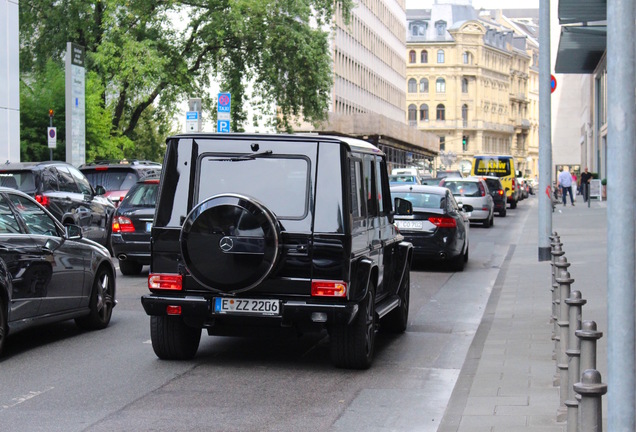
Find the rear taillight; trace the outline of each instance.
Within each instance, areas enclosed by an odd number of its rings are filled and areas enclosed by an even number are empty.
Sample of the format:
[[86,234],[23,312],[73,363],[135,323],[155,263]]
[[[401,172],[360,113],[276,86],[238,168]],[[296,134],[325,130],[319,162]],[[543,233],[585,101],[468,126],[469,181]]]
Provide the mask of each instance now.
[[313,280],[311,286],[311,296],[332,297],[345,297],[347,293],[347,283],[341,281],[323,280]]
[[456,220],[452,218],[448,217],[430,217],[428,220],[436,226],[440,228],[456,228]]
[[500,195],[504,195],[504,191],[502,189],[498,189],[500,190],[497,190],[497,193]]
[[49,206],[50,202],[49,198],[47,196],[41,195],[35,195],[35,198],[38,203],[45,207]]
[[516,183],[515,179],[512,179],[512,190],[514,191],[516,188]]
[[112,227],[112,233],[131,233],[136,231],[132,222],[128,217],[121,216],[117,216],[113,218]]
[[178,274],[149,274],[148,279],[148,288],[151,290],[182,290],[182,276]]
[[482,183],[478,183],[478,184],[482,198],[484,196],[486,196],[486,191]]

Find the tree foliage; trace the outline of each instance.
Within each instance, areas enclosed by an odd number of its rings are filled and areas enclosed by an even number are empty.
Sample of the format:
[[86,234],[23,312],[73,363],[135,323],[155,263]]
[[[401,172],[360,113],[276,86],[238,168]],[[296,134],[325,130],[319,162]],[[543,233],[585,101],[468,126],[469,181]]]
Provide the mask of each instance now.
[[[116,148],[104,140],[92,140],[86,156],[104,155],[119,150],[125,155],[131,142],[138,151],[140,142],[151,155],[163,133],[169,133],[178,105],[190,97],[203,97],[205,106],[213,106],[213,95],[209,94],[211,79],[221,83],[221,88],[232,93],[232,123],[239,131],[247,120],[244,108],[249,96],[245,90],[250,81],[254,86],[252,97],[276,105],[284,126],[288,127],[290,118],[301,115],[308,121],[321,120],[326,114],[332,82],[329,45],[330,23],[338,7],[347,18],[352,4],[351,0],[150,0],[139,1],[119,0],[57,0],[52,3],[41,0],[20,0],[21,74],[29,76],[39,76],[47,71],[51,60],[62,66],[67,41],[71,41],[86,47],[86,70],[95,73],[96,80],[87,85],[87,98],[98,97],[103,109],[101,119],[109,118],[108,133]],[[96,135],[105,134],[104,125],[97,114],[87,129],[97,127]],[[58,106],[65,98],[56,99]]]

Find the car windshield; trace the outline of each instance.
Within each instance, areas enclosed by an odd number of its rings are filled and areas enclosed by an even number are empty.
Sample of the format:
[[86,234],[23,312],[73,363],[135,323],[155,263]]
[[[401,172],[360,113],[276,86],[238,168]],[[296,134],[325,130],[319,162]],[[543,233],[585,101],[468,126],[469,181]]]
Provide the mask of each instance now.
[[132,187],[121,203],[121,207],[154,207],[156,203],[158,188],[158,182],[151,183],[139,183]]
[[100,185],[104,187],[106,191],[110,191],[127,190],[134,186],[139,179],[138,175],[134,171],[109,168],[105,170],[85,171],[83,172],[93,187]]
[[391,192],[392,198],[400,198],[405,199],[411,202],[414,208],[431,208],[437,209],[442,208],[442,195],[427,193],[401,192]]
[[28,193],[32,193],[36,190],[34,174],[30,171],[22,171],[4,172],[0,173],[0,186],[14,188],[22,191]]
[[481,195],[478,184],[476,182],[448,180],[444,182],[443,186],[449,189],[455,196],[476,197],[482,196]]
[[198,194],[198,203],[217,194],[230,193],[255,197],[271,210],[280,218],[297,219],[304,218],[308,210],[309,196],[309,161],[303,157],[259,157],[255,158],[231,159],[222,156],[216,157],[204,157],[200,163]]

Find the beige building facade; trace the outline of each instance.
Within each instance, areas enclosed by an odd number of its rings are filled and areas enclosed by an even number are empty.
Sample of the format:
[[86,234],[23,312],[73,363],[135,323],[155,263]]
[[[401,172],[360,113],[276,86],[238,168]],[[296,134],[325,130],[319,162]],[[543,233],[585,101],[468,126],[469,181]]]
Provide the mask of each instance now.
[[406,93],[406,66],[404,56],[406,45],[406,21],[405,0],[359,0],[352,10],[348,23],[344,18],[340,9],[336,10],[332,35],[333,75],[334,82],[328,116],[328,120],[318,125],[296,125],[295,130],[355,136],[375,144],[386,153],[391,167],[418,165],[422,167],[429,165],[438,153],[438,139],[436,135],[410,129],[405,121]]
[[517,169],[530,178],[537,173],[538,163],[538,58],[526,35],[500,23],[494,15],[480,16],[468,1],[447,3],[440,0],[430,10],[407,10],[408,31],[407,36],[407,120],[410,125],[424,131],[432,132],[439,136],[441,156],[438,161],[438,168],[459,169],[465,174],[469,174],[472,157],[476,154],[509,154],[515,157]]

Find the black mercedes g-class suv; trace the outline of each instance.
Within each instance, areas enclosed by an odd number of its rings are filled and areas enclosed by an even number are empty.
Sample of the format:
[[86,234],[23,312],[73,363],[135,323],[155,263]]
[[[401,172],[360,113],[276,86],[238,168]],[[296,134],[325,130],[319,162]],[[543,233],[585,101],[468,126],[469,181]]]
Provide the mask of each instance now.
[[[189,359],[196,354],[203,328],[211,335],[230,335],[249,328],[269,326],[295,327],[302,331],[328,329],[332,361],[338,367],[364,369],[371,365],[377,327],[401,333],[407,328],[412,247],[395,228],[385,157],[379,149],[367,142],[350,138],[306,135],[190,134],[168,138],[151,238],[151,268],[147,283],[151,293],[142,297],[141,302],[150,319],[152,347],[160,359]],[[396,198],[396,207],[401,215],[412,213],[410,202]]]

